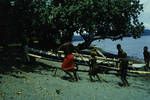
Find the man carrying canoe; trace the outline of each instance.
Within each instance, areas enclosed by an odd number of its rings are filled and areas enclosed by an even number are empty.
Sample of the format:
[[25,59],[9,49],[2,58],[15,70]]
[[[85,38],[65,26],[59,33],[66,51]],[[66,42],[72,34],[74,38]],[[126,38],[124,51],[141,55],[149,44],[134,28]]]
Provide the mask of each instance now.
[[144,68],[146,72],[149,68],[150,56],[150,52],[148,51],[148,47],[146,45],[143,49],[143,54],[145,63],[145,67]]
[[120,67],[120,73],[121,79],[123,83],[121,84],[120,82],[119,85],[124,86],[129,86],[129,84],[126,78],[127,74],[128,62],[127,58],[127,54],[124,50],[123,52],[123,49],[122,49],[120,44],[117,44],[118,56],[120,64],[119,69]]
[[[78,68],[77,67],[74,60],[73,49],[74,51],[74,45],[73,47],[72,43],[68,43],[70,42],[66,43],[63,45],[65,48],[64,52],[65,56],[63,62],[61,66],[63,71],[70,76],[71,80],[79,81],[78,80],[77,73],[76,72]],[[71,73],[72,71],[73,75]]]

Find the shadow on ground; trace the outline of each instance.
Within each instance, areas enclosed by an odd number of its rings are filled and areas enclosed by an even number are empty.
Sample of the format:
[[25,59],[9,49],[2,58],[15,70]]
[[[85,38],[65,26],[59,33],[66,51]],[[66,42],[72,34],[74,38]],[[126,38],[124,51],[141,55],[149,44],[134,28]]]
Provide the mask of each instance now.
[[22,49],[21,48],[16,48],[12,47],[10,48],[5,49],[1,50],[0,51],[0,74],[10,75],[16,78],[24,78],[18,75],[15,75],[12,73],[16,72],[14,73],[30,72],[42,74],[41,71],[41,70],[54,71],[54,69],[49,66],[43,65],[41,63],[35,62],[30,63],[28,62],[24,62],[26,61],[25,59],[25,55]]

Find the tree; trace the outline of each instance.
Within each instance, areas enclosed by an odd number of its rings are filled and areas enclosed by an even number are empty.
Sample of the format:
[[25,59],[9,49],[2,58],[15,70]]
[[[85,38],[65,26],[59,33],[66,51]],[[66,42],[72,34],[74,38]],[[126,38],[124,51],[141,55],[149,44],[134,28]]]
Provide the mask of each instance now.
[[[89,46],[91,42],[98,39],[102,39],[109,38],[113,40],[117,39],[121,39],[125,36],[133,36],[133,38],[138,38],[143,31],[144,29],[143,23],[138,20],[138,17],[143,10],[143,6],[144,5],[140,4],[140,0],[15,0],[14,13],[15,17],[14,17],[17,23],[17,27],[19,27],[20,31],[21,31],[26,34],[31,34],[35,33],[35,35],[39,37],[42,41],[47,40],[51,42],[54,44],[64,43],[65,42],[71,41],[72,37],[74,33],[75,32],[79,33],[83,38],[86,41],[80,46],[84,48],[85,48]],[[56,41],[59,40],[59,42],[57,43]],[[51,40],[55,40],[55,41],[51,41]],[[9,1],[11,0],[6,0]]]
[[45,19],[49,24],[53,24],[57,27],[58,31],[59,29],[64,30],[66,34],[71,37],[75,31],[76,32],[79,33],[83,38],[85,41],[84,45],[85,47],[89,46],[91,42],[97,39],[103,39],[108,38],[113,39],[113,40],[122,38],[125,36],[133,36],[133,38],[138,38],[143,31],[144,29],[143,23],[138,20],[138,16],[139,16],[143,8],[143,5],[139,3],[141,2],[138,0],[53,0],[51,4],[49,6],[50,10],[48,9],[44,9],[49,11],[50,13],[46,19]]
[[[9,1],[7,0],[1,0],[0,3],[0,44],[2,45],[6,45],[4,44],[8,41],[6,41],[6,36],[7,38],[9,34],[10,36],[10,32],[7,31],[12,29],[11,28],[9,29],[7,28],[11,25],[10,18],[11,17],[9,17],[11,13],[10,12],[10,8]],[[9,39],[8,37],[7,39]]]
[[32,24],[31,24],[33,20],[32,21],[33,17],[32,17],[33,15],[31,11],[30,10],[34,7],[30,7],[31,2],[29,1],[31,0],[1,0],[0,3],[0,23],[1,21],[0,25],[1,31],[0,29],[1,37],[1,41],[2,43],[4,39],[4,42],[7,46],[7,43],[18,42],[18,41],[20,42],[24,33],[29,33],[25,31],[30,30],[32,29],[30,28]]

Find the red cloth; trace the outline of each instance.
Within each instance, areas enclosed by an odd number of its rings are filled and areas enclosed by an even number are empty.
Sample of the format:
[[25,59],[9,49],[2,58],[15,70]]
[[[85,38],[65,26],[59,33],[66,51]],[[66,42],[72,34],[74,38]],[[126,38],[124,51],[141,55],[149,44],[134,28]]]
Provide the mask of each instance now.
[[65,71],[73,71],[75,68],[74,69],[75,65],[74,60],[74,56],[71,52],[71,54],[69,54],[65,57],[63,62],[62,65],[62,69]]

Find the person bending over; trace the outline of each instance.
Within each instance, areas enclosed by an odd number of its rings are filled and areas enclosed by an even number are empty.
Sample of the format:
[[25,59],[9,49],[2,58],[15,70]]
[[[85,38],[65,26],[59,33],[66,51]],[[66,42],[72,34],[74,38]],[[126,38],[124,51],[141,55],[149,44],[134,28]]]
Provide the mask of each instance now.
[[95,81],[93,79],[94,76],[95,78],[95,75],[100,82],[100,79],[98,75],[98,71],[97,64],[96,60],[97,60],[95,56],[96,56],[96,52],[92,51],[91,53],[91,57],[89,61],[89,76],[91,81]]
[[[74,56],[72,52],[72,50],[73,52],[72,47],[68,48],[65,52],[64,50],[65,56],[63,62],[61,68],[62,66],[62,69],[65,73],[69,75],[72,80],[78,81],[77,73],[76,73],[78,68],[77,67],[74,60]],[[73,74],[74,75],[71,74],[72,72]]]

